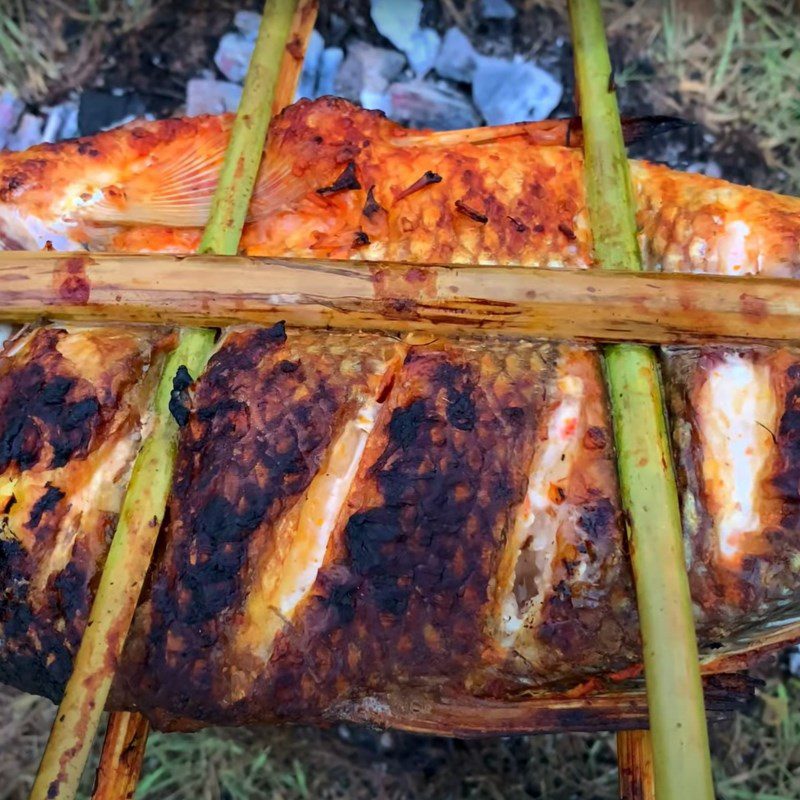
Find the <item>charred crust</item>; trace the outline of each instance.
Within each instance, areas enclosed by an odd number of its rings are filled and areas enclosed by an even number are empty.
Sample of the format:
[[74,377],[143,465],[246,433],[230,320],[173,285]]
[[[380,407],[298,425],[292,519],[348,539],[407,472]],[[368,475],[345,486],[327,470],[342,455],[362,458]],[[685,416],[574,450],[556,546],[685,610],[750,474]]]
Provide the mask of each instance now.
[[359,230],[354,234],[352,248],[359,248],[370,245],[370,238],[363,230]]
[[589,426],[586,431],[583,438],[583,445],[586,449],[593,450],[601,450],[605,448],[607,444],[607,438],[605,429],[599,426]]
[[100,155],[100,151],[95,147],[92,139],[81,139],[77,141],[77,151],[79,155],[95,158]]
[[336,180],[331,185],[317,189],[317,194],[324,196],[336,194],[345,191],[358,190],[362,188],[357,176],[355,162],[351,160]]
[[384,210],[380,204],[376,200],[374,194],[374,186],[371,186],[367,192],[366,198],[362,213],[366,217],[370,219],[379,212]]
[[85,455],[103,422],[100,401],[90,384],[68,373],[65,362],[55,346],[65,333],[54,329],[42,329],[35,334],[27,359],[17,368],[12,368],[0,376],[0,472],[7,470],[13,464],[23,472],[40,463],[46,452],[51,449],[52,455],[47,464],[50,469],[64,466],[71,458]]
[[568,241],[574,241],[577,237],[575,233],[570,226],[562,222],[558,224],[558,229],[564,236]]
[[417,180],[397,195],[396,201],[399,201],[427,187],[442,182],[442,176],[432,171],[428,170]]
[[47,481],[45,492],[33,505],[26,527],[33,530],[38,528],[45,513],[52,511],[65,496],[64,492]]
[[511,223],[513,228],[519,233],[524,233],[528,231],[528,226],[512,216],[508,216],[507,218]]
[[[148,660],[159,677],[158,700],[169,708],[203,707],[213,703],[213,688],[221,666],[213,661],[216,646],[243,600],[251,548],[257,537],[269,536],[275,520],[305,492],[332,438],[335,416],[342,400],[342,385],[333,385],[326,374],[285,354],[285,328],[281,323],[270,329],[250,329],[229,333],[193,387],[188,423],[182,428],[169,511],[166,548],[151,584],[153,633]],[[180,654],[170,647],[171,641],[181,642]]]
[[461,200],[455,201],[455,206],[458,212],[464,216],[480,224],[484,225],[488,223],[488,216],[471,207]]
[[168,406],[170,413],[179,427],[183,427],[189,422],[189,415],[187,390],[191,385],[193,380],[185,365],[180,365],[177,370],[172,382],[172,387]]
[[[529,441],[536,421],[522,410],[530,401],[526,394],[495,397],[492,379],[483,376],[466,355],[457,351],[411,352],[393,386],[373,450],[363,466],[364,482],[353,496],[357,505],[344,523],[337,553],[320,571],[311,602],[300,624],[279,639],[260,702],[289,716],[306,718],[349,694],[384,690],[402,680],[434,680],[439,684],[460,685],[487,645],[484,615],[497,549],[497,532],[513,504],[524,496],[524,459],[515,447]],[[307,687],[288,680],[299,669],[313,676]]]

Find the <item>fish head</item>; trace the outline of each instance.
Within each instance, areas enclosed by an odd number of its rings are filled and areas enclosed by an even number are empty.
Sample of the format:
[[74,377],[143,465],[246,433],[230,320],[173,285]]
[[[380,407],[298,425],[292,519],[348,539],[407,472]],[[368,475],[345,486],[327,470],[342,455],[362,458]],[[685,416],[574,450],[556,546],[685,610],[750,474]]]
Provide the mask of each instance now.
[[107,162],[93,161],[79,152],[73,141],[55,144],[43,144],[22,152],[0,152],[0,250],[37,250],[41,249],[72,250],[101,245],[109,231],[95,230],[90,209],[101,203],[108,202],[107,194],[119,180],[119,169]]

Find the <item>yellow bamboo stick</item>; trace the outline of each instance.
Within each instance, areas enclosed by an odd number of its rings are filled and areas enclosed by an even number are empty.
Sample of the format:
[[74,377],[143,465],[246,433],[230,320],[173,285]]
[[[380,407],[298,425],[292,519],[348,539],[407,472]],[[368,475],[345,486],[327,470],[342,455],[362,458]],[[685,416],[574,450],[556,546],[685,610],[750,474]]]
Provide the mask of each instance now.
[[[246,323],[272,324],[281,318],[290,325],[476,335],[505,334],[557,339],[582,339],[607,342],[688,343],[731,342],[795,342],[800,340],[800,280],[761,277],[543,269],[511,267],[415,266],[410,279],[407,265],[381,262],[369,263],[300,259],[203,256],[28,253],[0,253],[0,284],[4,288],[0,319],[17,322],[49,318],[85,322],[125,322],[217,326]],[[64,269],[65,263],[82,274],[89,288],[87,300],[76,304],[73,294],[60,292],[60,281],[75,274]]]

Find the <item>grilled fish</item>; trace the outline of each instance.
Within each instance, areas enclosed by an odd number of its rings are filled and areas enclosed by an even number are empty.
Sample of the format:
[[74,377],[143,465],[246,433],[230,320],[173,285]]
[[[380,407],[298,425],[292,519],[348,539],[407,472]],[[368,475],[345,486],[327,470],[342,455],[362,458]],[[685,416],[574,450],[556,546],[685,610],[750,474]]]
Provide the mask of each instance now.
[[[119,669],[111,703],[141,710],[163,726],[352,718],[405,724],[436,703],[440,732],[453,732],[452,708],[469,708],[486,730],[505,729],[486,715],[486,703],[521,709],[532,696],[607,687],[639,670],[640,646],[631,575],[625,548],[608,407],[598,352],[584,345],[501,339],[461,340],[285,329],[238,327],[223,332],[208,367],[173,406],[181,428],[177,468],[160,546]],[[583,198],[580,151],[538,141],[535,125],[439,134],[406,131],[377,114],[328,98],[297,103],[274,121],[242,248],[252,254],[591,268],[591,240]],[[133,459],[148,428],[149,398],[170,331],[53,325],[24,330],[5,345],[0,369],[0,679],[57,699],[68,675]],[[686,554],[704,670],[712,673],[800,635],[800,351],[793,348],[669,348],[662,356],[682,498]],[[5,246],[190,251],[197,244],[231,121],[225,117],[150,123],[0,158],[0,228]],[[794,276],[800,265],[800,201],[644,163],[633,163],[642,250],[651,268]]]

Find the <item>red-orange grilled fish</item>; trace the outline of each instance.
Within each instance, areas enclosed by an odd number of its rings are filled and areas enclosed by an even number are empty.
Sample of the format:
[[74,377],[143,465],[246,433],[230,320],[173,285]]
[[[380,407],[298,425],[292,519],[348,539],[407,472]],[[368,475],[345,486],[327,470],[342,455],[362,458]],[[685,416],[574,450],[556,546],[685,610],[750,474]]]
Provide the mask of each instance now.
[[[113,701],[172,724],[361,718],[448,731],[519,729],[536,694],[609,683],[636,670],[640,657],[635,605],[624,546],[607,401],[596,351],[587,347],[508,340],[400,342],[388,335],[237,328],[224,333],[211,362],[175,410],[184,427],[163,541],[126,649]],[[243,244],[252,254],[591,267],[591,245],[583,199],[581,154],[564,146],[532,144],[542,130],[529,126],[440,134],[412,132],[340,100],[298,103],[275,120]],[[54,326],[28,330],[6,346],[0,368],[0,677],[30,690],[58,697],[85,622],[93,584],[136,450],[148,423],[147,398],[168,333]],[[683,501],[687,558],[705,671],[716,671],[737,655],[800,637],[800,351],[753,348],[674,348],[663,355]],[[227,137],[227,117],[146,124],[0,158],[0,226],[6,247],[76,247],[181,251],[195,248]],[[646,164],[634,164],[643,252],[652,268],[794,275],[800,266],[800,201]]]

